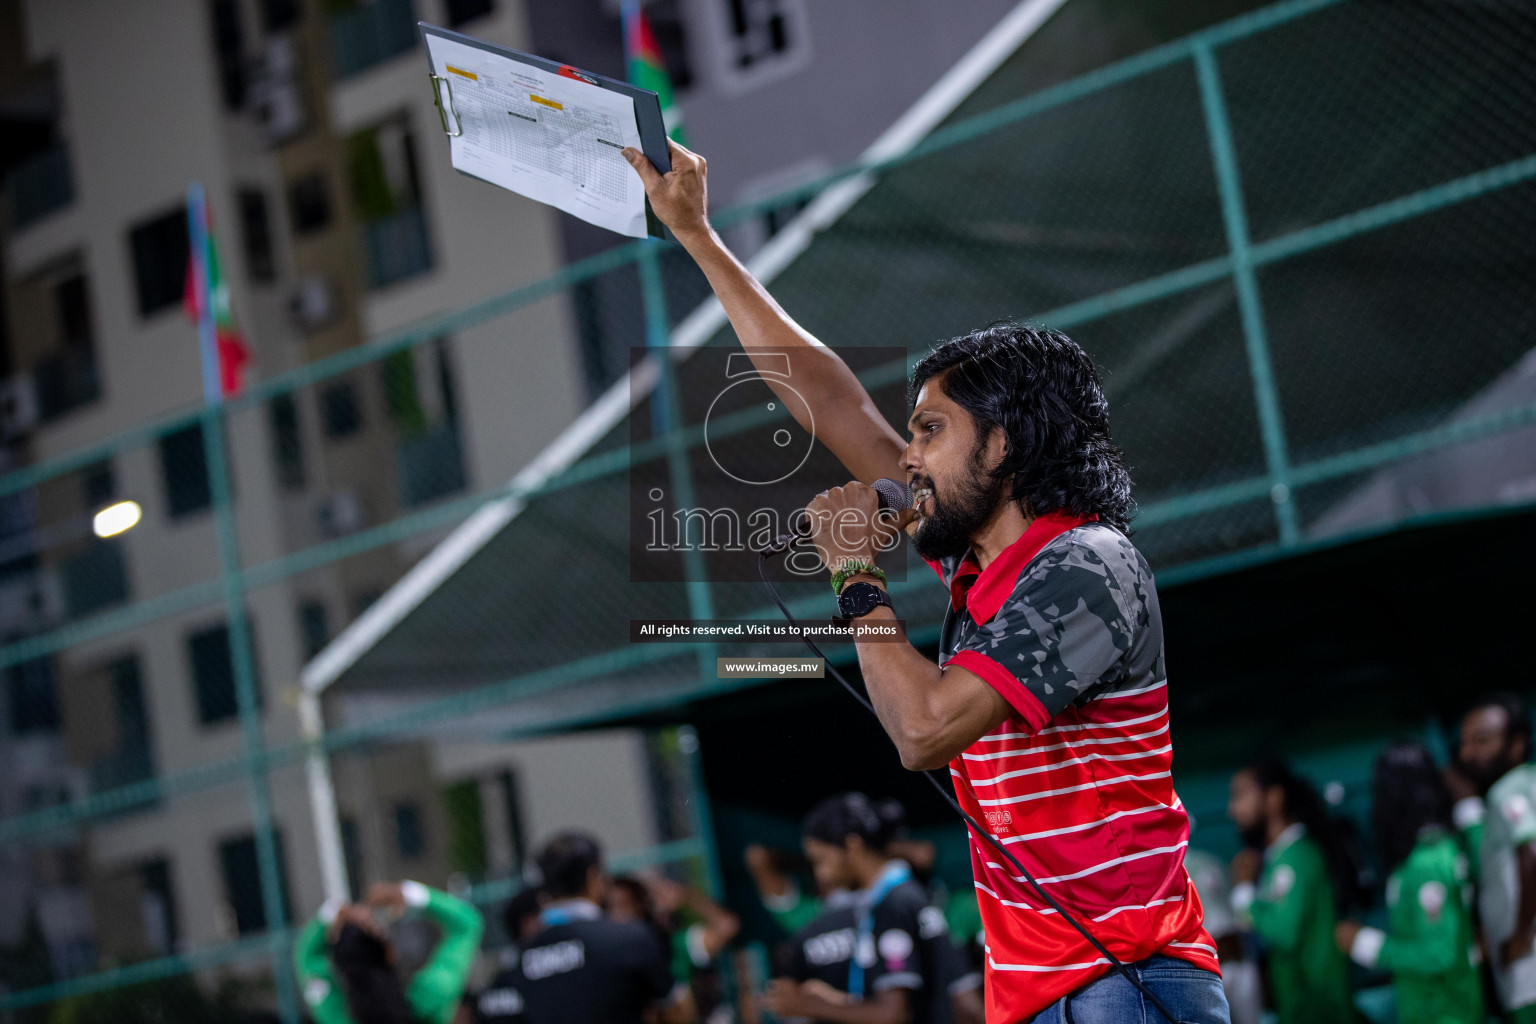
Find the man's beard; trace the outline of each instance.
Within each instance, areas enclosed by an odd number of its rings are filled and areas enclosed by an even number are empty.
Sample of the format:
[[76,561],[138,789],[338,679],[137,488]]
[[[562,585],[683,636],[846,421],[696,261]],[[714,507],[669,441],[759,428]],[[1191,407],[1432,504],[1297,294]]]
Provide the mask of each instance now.
[[1267,833],[1265,821],[1261,819],[1249,827],[1238,829],[1239,836],[1245,847],[1261,850],[1265,849],[1267,845]]
[[1468,764],[1457,759],[1457,768],[1482,793],[1486,793],[1488,789],[1516,765],[1506,743],[1506,749],[1497,757],[1485,765]]
[[933,515],[923,519],[913,537],[914,546],[921,556],[932,561],[963,556],[971,547],[972,539],[988,522],[1004,497],[1007,480],[991,477],[982,462],[982,447],[972,452],[969,476],[956,486],[956,492],[951,498],[941,501],[936,490],[932,498],[935,510]]

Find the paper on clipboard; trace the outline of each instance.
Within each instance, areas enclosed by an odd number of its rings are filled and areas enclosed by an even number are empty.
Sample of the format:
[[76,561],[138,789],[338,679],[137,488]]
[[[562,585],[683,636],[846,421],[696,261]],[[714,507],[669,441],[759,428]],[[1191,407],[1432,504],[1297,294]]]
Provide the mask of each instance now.
[[625,147],[642,148],[634,102],[629,96],[434,34],[424,36],[439,81],[434,82],[448,123],[451,163],[457,169],[569,213],[588,222],[635,238],[648,235],[643,185],[620,151]]

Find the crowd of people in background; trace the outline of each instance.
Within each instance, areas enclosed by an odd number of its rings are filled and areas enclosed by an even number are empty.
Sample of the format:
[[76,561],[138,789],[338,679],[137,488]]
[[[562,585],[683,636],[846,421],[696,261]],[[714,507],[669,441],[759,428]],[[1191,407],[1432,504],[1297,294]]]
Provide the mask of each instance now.
[[[948,889],[934,876],[935,846],[910,836],[901,804],[845,792],[816,804],[804,821],[799,852],[748,846],[744,860],[762,906],[783,932],[760,993],[730,991],[720,964],[741,928],[740,918],[695,888],[657,874],[609,876],[598,841],[578,831],[554,836],[536,856],[539,881],[505,903],[503,967],[481,985],[471,985],[484,924],[479,911],[455,896],[412,882],[375,885],[360,903],[325,906],[301,931],[295,961],[309,1012],[317,1024],[677,1024],[719,1021],[809,1020],[841,1024],[982,1024],[985,943],[973,888]],[[1390,977],[1399,1024],[1536,1024],[1536,779],[1529,712],[1520,699],[1499,693],[1479,700],[1464,716],[1447,766],[1417,739],[1396,740],[1376,757],[1371,783],[1369,842],[1298,773],[1279,759],[1256,759],[1231,779],[1227,813],[1243,845],[1229,865],[1191,846],[1185,862],[1206,907],[1206,927],[1217,943],[1234,1024],[1257,1024],[1267,1009],[1283,1024],[1355,1024],[1364,1020],[1356,999],[1359,988]],[[439,937],[419,967],[404,969],[389,922],[413,912],[434,924]]]
[[[1442,767],[1426,745],[1410,738],[1393,742],[1375,758],[1371,784],[1371,850],[1343,818],[1334,818],[1313,786],[1282,762],[1262,759],[1236,773],[1231,782],[1228,813],[1244,844],[1230,866],[1231,889],[1197,882],[1208,909],[1206,924],[1221,946],[1223,973],[1234,1024],[1256,1024],[1267,1006],[1282,1024],[1344,1024],[1362,1021],[1355,994],[1362,978],[1390,976],[1398,1024],[1482,1024],[1492,1018],[1518,1024],[1536,1023],[1536,767],[1531,767],[1531,721],[1523,700],[1496,693],[1478,700],[1463,718],[1449,764]],[[1376,878],[1384,879],[1385,915],[1371,925],[1364,920]]]

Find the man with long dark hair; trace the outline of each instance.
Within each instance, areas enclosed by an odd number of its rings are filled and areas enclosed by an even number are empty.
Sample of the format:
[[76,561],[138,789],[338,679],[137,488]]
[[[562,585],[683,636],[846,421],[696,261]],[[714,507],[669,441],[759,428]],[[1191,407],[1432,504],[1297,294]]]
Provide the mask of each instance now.
[[1334,945],[1342,873],[1326,810],[1312,785],[1279,760],[1263,759],[1236,773],[1231,781],[1228,813],[1246,846],[1232,864],[1234,909],[1263,941],[1275,1007],[1281,1024],[1351,1024],[1358,1019],[1352,1000],[1346,959]]
[[[672,171],[662,176],[640,152],[626,150],[658,215],[702,268],[748,354],[804,425],[837,456],[856,481],[821,494],[809,506],[816,548],[833,577],[841,617],[890,629],[899,621],[873,557],[886,525],[877,521],[876,479],[903,479],[915,489],[915,507],[903,527],[950,594],[936,664],[907,642],[858,642],[859,665],[872,703],[906,767],[917,771],[949,767],[959,802],[990,838],[971,832],[972,862],[988,946],[985,985],[989,1021],[1142,1020],[1146,1000],[1075,927],[1077,921],[1186,1022],[1227,1022],[1213,942],[1202,927],[1202,906],[1183,866],[1188,820],[1172,785],[1161,620],[1152,571],[1123,532],[1132,512],[1130,477],[1109,435],[1107,405],[1093,362],[1078,345],[1059,332],[1008,323],[977,331],[939,346],[913,373],[909,444],[884,418],[847,364],[797,325],[723,245],[708,223],[705,163],[682,147],[672,148]],[[1061,914],[996,851],[1001,843],[1068,913]],[[783,360],[795,385],[786,395]]]
[[1476,963],[1476,940],[1470,904],[1470,876],[1467,858],[1451,827],[1451,798],[1442,773],[1427,748],[1415,740],[1392,743],[1376,760],[1372,784],[1372,817],[1374,837],[1383,868],[1389,873],[1385,894],[1391,920],[1386,931],[1343,920],[1336,929],[1337,946],[1362,966],[1392,972],[1398,1024],[1482,1024],[1486,1019]]
[[[473,906],[447,893],[410,881],[372,885],[363,904],[328,904],[302,928],[295,947],[295,967],[312,1017],[319,1024],[448,1024],[457,1012],[483,929],[483,918]],[[398,972],[395,949],[386,930],[375,919],[376,910],[396,916],[416,910],[438,927],[442,935],[425,964],[406,981]]]
[[1479,906],[1486,944],[1504,1008],[1516,1024],[1536,1023],[1536,767],[1528,763],[1532,752],[1532,726],[1526,702],[1511,693],[1494,693],[1480,699],[1463,717],[1456,768],[1471,784],[1490,812],[1485,819],[1474,802],[1458,804],[1458,817],[1477,849],[1479,861]]

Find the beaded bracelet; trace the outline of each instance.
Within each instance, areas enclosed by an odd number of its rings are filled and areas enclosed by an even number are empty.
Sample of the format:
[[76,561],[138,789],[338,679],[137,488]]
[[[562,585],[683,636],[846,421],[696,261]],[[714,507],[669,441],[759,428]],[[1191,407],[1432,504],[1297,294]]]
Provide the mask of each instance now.
[[848,579],[856,575],[865,574],[876,577],[884,586],[888,582],[885,572],[870,562],[858,559],[845,559],[831,575],[831,584],[835,594],[839,594]]

